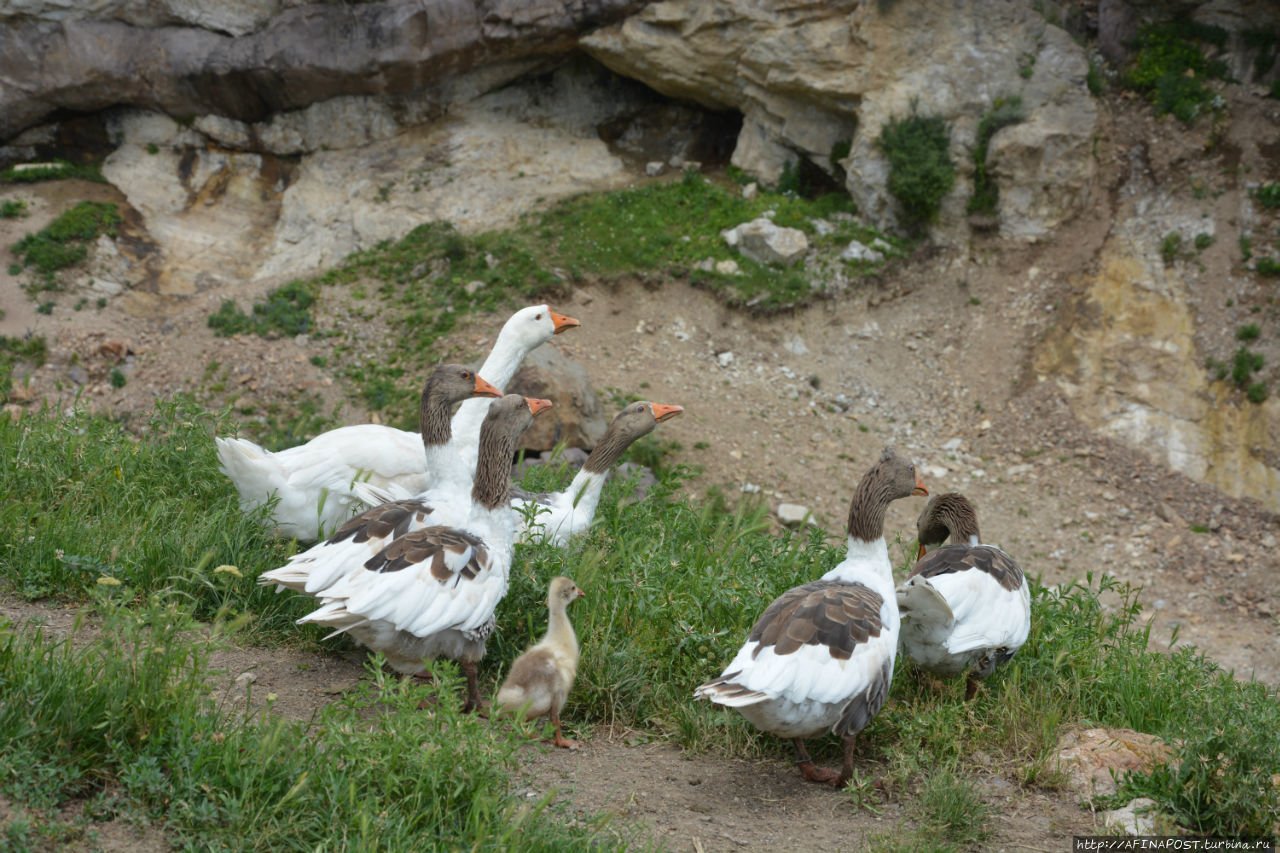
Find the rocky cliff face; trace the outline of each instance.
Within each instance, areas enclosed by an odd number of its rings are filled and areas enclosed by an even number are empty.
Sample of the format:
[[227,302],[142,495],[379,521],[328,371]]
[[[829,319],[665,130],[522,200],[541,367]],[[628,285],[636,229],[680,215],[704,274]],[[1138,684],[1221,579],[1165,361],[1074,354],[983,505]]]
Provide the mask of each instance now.
[[[120,1],[94,5],[91,17],[79,4],[12,0],[0,8],[0,139],[6,140],[61,110],[94,111],[117,105],[133,105],[181,117],[213,114],[251,122],[343,95],[418,95],[472,69],[506,65],[512,79],[529,69],[519,61],[563,55],[574,46],[578,32],[605,24],[644,5],[636,0],[583,0],[567,3],[550,0],[421,0],[360,4],[300,4],[269,0],[223,3]],[[449,104],[443,95],[437,104],[441,110]]]
[[838,176],[832,156],[844,143],[849,153],[839,161],[845,185],[865,217],[881,228],[897,227],[897,204],[887,190],[888,162],[876,142],[885,123],[913,111],[943,117],[951,127],[951,154],[961,176],[944,203],[934,237],[944,242],[962,243],[970,233],[964,207],[972,190],[973,152],[978,123],[1000,98],[1021,97],[1026,120],[999,132],[991,142],[987,163],[1003,187],[998,214],[1001,236],[1035,241],[1083,209],[1092,187],[1096,167],[1089,153],[1097,112],[1084,80],[1089,69],[1084,50],[1027,4],[985,1],[930,5],[927,15],[914,3],[831,3],[674,0],[651,5],[622,23],[606,27],[583,38],[584,49],[608,66],[672,96],[690,99],[714,108],[741,110],[745,123],[732,162],[768,182],[776,182],[786,163],[802,158]]

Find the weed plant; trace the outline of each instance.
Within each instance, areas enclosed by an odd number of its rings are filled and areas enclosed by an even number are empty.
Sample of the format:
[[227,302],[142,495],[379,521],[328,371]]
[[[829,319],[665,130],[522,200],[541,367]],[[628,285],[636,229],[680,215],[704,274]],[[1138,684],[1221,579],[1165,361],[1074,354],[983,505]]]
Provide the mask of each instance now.
[[0,203],[0,218],[18,218],[27,215],[27,205],[25,201],[8,199]]
[[969,213],[994,214],[998,201],[998,186],[991,178],[987,171],[987,156],[990,140],[999,130],[1025,120],[1020,96],[997,99],[989,112],[983,115],[978,127],[974,151],[974,190],[967,207]]
[[1270,277],[1280,277],[1280,260],[1268,256],[1258,257],[1258,259],[1255,263],[1255,269],[1259,274]]
[[42,336],[34,336],[22,338],[5,336],[0,336],[0,403],[8,402],[9,396],[12,389],[14,367],[19,362],[26,362],[32,367],[38,367],[44,364],[47,356],[46,339]]
[[217,312],[208,318],[208,325],[219,336],[227,337],[242,333],[255,333],[266,337],[293,336],[313,331],[314,321],[309,310],[315,300],[318,288],[316,284],[296,280],[286,285],[269,292],[265,301],[254,303],[250,314],[246,314],[231,300],[224,300]]
[[1262,184],[1251,191],[1252,197],[1261,205],[1267,209],[1280,209],[1280,183]]
[[955,169],[949,153],[950,137],[947,125],[942,117],[921,115],[914,112],[904,118],[894,118],[882,128],[877,144],[891,164],[887,189],[901,204],[903,225],[913,233],[922,232],[935,219],[942,200],[951,189],[955,179]]

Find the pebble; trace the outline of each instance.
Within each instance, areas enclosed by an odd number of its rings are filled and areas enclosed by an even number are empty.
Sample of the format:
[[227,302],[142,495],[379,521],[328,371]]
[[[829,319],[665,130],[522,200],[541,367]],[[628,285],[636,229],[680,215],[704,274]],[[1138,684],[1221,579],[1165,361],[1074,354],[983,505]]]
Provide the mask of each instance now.
[[735,357],[732,351],[726,351],[718,354],[717,359],[719,366],[728,368],[733,362]]
[[776,513],[781,522],[789,526],[796,526],[803,523],[808,519],[810,524],[815,524],[808,508],[802,505],[791,503],[783,503],[778,506]]

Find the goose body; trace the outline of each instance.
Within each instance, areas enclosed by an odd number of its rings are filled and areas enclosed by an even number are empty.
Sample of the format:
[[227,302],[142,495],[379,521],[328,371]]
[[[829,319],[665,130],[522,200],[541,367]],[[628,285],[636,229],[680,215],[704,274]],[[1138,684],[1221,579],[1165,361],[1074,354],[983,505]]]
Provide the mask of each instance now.
[[[949,676],[969,672],[969,696],[976,692],[977,682],[989,676],[997,665],[1007,662],[1026,641],[1030,628],[1030,596],[1026,577],[1016,562],[1000,548],[980,543],[976,515],[970,502],[961,494],[951,493],[933,497],[917,522],[921,556],[909,577],[895,591],[902,617],[901,649],[927,672]],[[929,550],[949,537],[953,544]]]
[[554,727],[554,744],[563,748],[575,748],[581,743],[563,738],[559,716],[576,676],[579,657],[578,642],[567,613],[567,606],[584,594],[569,578],[556,577],[551,582],[548,594],[549,621],[546,636],[515,659],[507,677],[495,696],[494,703],[504,711],[523,714],[526,719],[548,716]]
[[543,539],[559,547],[565,547],[571,539],[589,529],[593,521],[608,474],[632,442],[652,431],[658,423],[668,420],[684,410],[679,406],[642,401],[630,404],[612,420],[606,432],[567,488],[559,492],[536,495],[516,489],[512,490],[512,506],[517,512],[517,540],[524,541]]
[[[420,494],[431,484],[444,485],[430,473],[418,434],[383,425],[364,424],[342,427],[322,433],[303,445],[272,453],[243,438],[214,438],[222,470],[235,483],[243,510],[250,511],[276,496],[280,499],[270,517],[280,535],[311,541],[333,533],[379,490],[403,494]],[[520,309],[507,320],[479,372],[499,389],[505,388],[529,351],[566,329],[578,325],[578,321],[552,312],[545,304]],[[475,466],[479,427],[487,410],[487,401],[464,402],[454,417],[455,453],[460,455],[468,479]],[[460,481],[457,486],[465,496],[467,484]]]
[[[453,446],[450,410],[453,404],[477,395],[499,396],[497,389],[477,374],[459,365],[441,365],[434,369],[424,386],[420,406],[421,435],[418,439],[419,453],[431,466],[433,485],[421,493],[388,503],[380,503],[343,523],[331,537],[294,556],[283,566],[264,573],[258,581],[263,584],[275,584],[312,595],[319,595],[339,579],[371,559],[396,538],[414,530],[433,525],[459,523],[466,518],[471,506],[462,483],[470,483],[470,472],[464,469]],[[369,483],[363,483],[352,489],[353,495],[375,488]]]
[[532,422],[532,417],[551,403],[509,395],[493,403],[481,429],[481,451],[471,496],[471,507],[463,523],[452,525],[433,524],[399,534],[360,566],[345,573],[321,593],[321,606],[298,622],[319,624],[333,629],[330,636],[346,633],[373,651],[382,652],[391,667],[405,674],[420,672],[427,659],[446,657],[459,661],[467,680],[467,710],[475,710],[480,704],[476,665],[483,658],[487,638],[494,628],[494,611],[506,593],[513,549],[514,518],[507,497],[510,482],[510,462],[518,435]]
[[[884,515],[890,501],[927,491],[911,464],[888,450],[861,480],[851,501],[846,558],[820,579],[785,591],[760,615],[742,648],[719,677],[698,687],[694,695],[737,710],[761,730],[792,739],[804,778],[841,787],[852,777],[853,739],[883,706],[891,684],[900,626],[887,547],[883,535]],[[840,772],[814,766],[802,741],[831,731],[845,739],[844,763]]]

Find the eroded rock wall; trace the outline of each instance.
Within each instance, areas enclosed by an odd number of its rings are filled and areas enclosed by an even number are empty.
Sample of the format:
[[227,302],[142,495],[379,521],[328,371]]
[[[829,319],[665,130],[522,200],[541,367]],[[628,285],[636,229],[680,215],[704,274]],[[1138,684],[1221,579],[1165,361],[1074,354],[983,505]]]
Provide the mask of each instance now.
[[942,210],[934,236],[944,242],[961,243],[970,233],[964,210],[972,188],[972,153],[980,120],[1000,98],[1021,97],[1027,120],[995,134],[987,160],[1002,189],[998,224],[1003,237],[1038,240],[1083,209],[1092,191],[1096,169],[1090,151],[1097,110],[1084,82],[1089,67],[1083,50],[1062,30],[1046,22],[1031,4],[975,0],[960,3],[756,2],[749,0],[672,0],[649,6],[620,24],[605,27],[583,39],[583,47],[604,64],[671,96],[690,99],[713,108],[741,110],[745,122],[733,163],[769,182],[777,182],[786,163],[802,157],[838,176],[831,159],[839,144],[849,143],[849,154],[840,161],[847,188],[864,216],[882,229],[898,226],[897,201],[887,192],[888,162],[876,142],[885,124],[914,110],[943,117],[951,127],[951,154],[960,175]]

